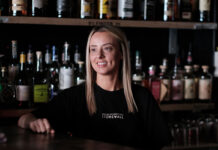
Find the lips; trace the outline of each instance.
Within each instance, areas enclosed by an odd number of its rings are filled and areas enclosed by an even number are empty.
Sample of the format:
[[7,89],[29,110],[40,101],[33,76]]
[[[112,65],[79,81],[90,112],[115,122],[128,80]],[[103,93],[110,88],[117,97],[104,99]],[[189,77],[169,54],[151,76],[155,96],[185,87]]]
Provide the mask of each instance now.
[[107,62],[97,62],[97,66],[100,67],[105,67],[107,64]]

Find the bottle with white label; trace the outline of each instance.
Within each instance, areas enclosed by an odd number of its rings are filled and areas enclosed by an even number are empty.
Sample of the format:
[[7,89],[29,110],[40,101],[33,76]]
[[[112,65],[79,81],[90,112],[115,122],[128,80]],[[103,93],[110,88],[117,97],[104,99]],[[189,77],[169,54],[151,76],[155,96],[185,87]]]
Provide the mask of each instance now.
[[17,107],[18,106],[20,108],[27,108],[31,106],[32,96],[32,83],[28,80],[25,68],[26,56],[27,55],[23,52],[21,52],[20,55],[20,67],[18,75],[16,76],[15,83],[16,95],[16,99],[18,103]]
[[199,21],[202,22],[210,22],[210,12],[211,4],[211,0],[199,0],[199,15],[200,13],[199,17]]
[[184,99],[187,103],[190,102],[194,102],[192,101],[196,98],[196,94],[195,90],[196,92],[195,84],[195,80],[194,76],[192,72],[192,66],[188,65],[186,65],[185,68],[185,73],[183,77],[184,79]]
[[33,89],[34,93],[34,105],[42,105],[48,102],[48,81],[46,77],[46,75],[43,71],[42,58],[42,52],[40,51],[36,51],[36,69],[35,71],[33,81],[34,79],[34,85]]
[[133,19],[134,15],[134,0],[118,0],[118,18],[123,19]]
[[199,83],[199,88],[198,95],[199,101],[204,102],[209,102],[211,100],[212,92],[212,76],[209,72],[209,66],[205,65],[203,65],[202,68],[203,71],[201,75],[200,74]]
[[72,87],[74,84],[74,69],[73,65],[70,61],[69,50],[69,44],[70,43],[66,42],[64,44],[64,59],[60,68],[59,79],[59,89],[62,90]]

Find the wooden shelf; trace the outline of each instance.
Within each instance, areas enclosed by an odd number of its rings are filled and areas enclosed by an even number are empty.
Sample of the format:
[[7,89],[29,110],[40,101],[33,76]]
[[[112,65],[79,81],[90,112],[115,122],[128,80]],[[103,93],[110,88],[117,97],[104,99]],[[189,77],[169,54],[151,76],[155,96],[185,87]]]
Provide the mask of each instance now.
[[203,149],[201,150],[209,149],[207,150],[212,149],[218,149],[218,143],[203,143],[205,144],[193,145],[187,146],[189,145],[185,146],[173,146],[169,147],[171,146],[167,147],[165,147],[161,150],[193,150],[197,149],[195,150]]
[[45,17],[19,17],[5,16],[1,16],[0,19],[0,24],[22,24],[43,25],[47,25],[68,26],[94,26],[107,24],[121,27],[144,28],[153,28],[174,29],[190,29],[194,30],[201,29],[217,29],[217,23],[210,23],[190,22],[174,22],[154,21],[134,20],[116,20],[96,19],[89,19],[69,18],[65,18]]
[[35,109],[0,109],[0,118],[12,118],[19,117],[24,114],[27,113],[28,113],[34,110]]
[[162,111],[194,111],[209,110],[215,109],[215,104],[213,103],[192,103],[190,104],[161,104],[160,107]]

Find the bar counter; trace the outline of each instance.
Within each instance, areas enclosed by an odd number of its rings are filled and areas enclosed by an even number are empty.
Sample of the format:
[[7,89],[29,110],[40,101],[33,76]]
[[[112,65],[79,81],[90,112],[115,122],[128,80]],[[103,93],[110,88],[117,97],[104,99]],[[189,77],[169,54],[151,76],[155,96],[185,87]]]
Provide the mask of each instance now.
[[38,134],[34,133],[29,130],[24,129],[14,126],[0,126],[0,133],[4,133],[7,139],[6,143],[0,141],[0,150],[138,150],[140,149],[125,146],[108,143],[86,139],[72,137],[66,133],[67,134],[54,133],[56,134]]

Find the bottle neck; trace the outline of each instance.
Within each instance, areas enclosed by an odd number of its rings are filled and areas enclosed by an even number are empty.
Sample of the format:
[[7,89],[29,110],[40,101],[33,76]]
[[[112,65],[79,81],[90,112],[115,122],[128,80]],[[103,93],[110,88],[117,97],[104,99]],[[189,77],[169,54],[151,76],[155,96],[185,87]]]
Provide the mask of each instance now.
[[25,69],[26,55],[23,53],[21,53],[20,56],[20,70],[22,73]]
[[41,53],[37,53],[37,57],[36,66],[36,72],[43,72],[42,59],[42,54]]

